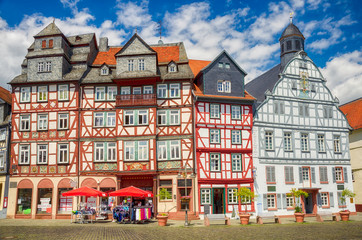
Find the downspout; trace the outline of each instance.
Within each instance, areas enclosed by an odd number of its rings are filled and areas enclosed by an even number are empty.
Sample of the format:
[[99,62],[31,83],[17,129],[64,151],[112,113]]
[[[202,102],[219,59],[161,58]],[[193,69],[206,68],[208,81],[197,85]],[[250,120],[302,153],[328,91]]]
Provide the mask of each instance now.
[[[8,125],[7,127],[8,133],[6,147],[6,159],[5,157],[6,165],[6,177],[5,182],[4,197],[8,197],[9,193],[9,189],[10,173],[10,154],[9,154],[11,143],[11,126],[12,114],[10,111],[10,116]],[[7,209],[6,207],[5,211],[3,207],[3,211],[5,214],[6,217],[7,215]],[[8,208],[9,202],[9,198],[7,201],[7,206]]]
[[81,123],[81,105],[82,101],[81,100],[83,95],[81,89],[80,83],[78,80],[78,127],[77,131],[78,139],[77,138],[78,143],[77,164],[78,162],[77,180],[77,186],[79,189],[80,185],[80,142],[81,126],[80,121]]
[[194,172],[195,176],[194,185],[193,191],[194,199],[194,211],[195,213],[196,211],[198,216],[199,209],[197,208],[197,204],[195,200],[195,197],[197,193],[196,188],[198,185],[195,181],[199,180],[198,179],[197,174],[197,168],[196,143],[196,135],[195,130],[196,118],[195,109],[195,105],[197,101],[197,97],[194,92],[193,88],[191,88],[191,92],[193,96],[192,101],[193,99],[192,106],[192,115],[193,121],[192,125],[193,131],[193,149],[194,155],[193,153],[194,159]]

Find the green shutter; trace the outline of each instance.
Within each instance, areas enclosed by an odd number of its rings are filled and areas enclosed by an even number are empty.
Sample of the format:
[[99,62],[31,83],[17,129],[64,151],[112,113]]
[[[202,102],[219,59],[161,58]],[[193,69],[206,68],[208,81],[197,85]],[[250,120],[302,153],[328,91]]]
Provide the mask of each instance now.
[[134,141],[134,145],[135,149],[134,148],[135,154],[135,161],[138,161],[138,141]]

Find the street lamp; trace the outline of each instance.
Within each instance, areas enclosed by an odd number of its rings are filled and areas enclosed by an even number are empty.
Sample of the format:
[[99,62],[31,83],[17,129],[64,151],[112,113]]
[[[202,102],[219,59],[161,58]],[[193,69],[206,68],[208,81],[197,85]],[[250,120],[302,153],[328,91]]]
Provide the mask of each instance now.
[[[178,178],[182,178],[183,177],[185,181],[184,180],[185,188],[185,197],[187,196],[187,165],[185,165],[184,170],[184,171],[183,173],[181,169],[178,174]],[[189,226],[188,217],[188,206],[186,203],[185,216],[185,221],[184,226]],[[187,199],[185,198],[185,201],[190,201],[190,199]],[[182,202],[182,196],[181,198],[181,204]]]

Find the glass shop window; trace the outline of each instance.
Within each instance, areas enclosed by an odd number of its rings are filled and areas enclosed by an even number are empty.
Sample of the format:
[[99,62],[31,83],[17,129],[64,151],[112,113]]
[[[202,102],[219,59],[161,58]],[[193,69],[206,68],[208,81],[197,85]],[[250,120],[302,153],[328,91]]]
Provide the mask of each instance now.
[[17,208],[16,213],[19,214],[31,214],[31,210],[32,194],[32,189],[28,188],[24,189],[18,189],[18,193]]
[[74,188],[61,188],[59,189],[58,190],[58,197],[59,201],[58,208],[58,214],[70,214],[72,210],[73,204],[73,197],[71,196],[62,196],[62,193],[68,192],[69,191],[73,189]]
[[52,188],[39,188],[38,191],[37,211],[37,214],[51,214],[52,210]]

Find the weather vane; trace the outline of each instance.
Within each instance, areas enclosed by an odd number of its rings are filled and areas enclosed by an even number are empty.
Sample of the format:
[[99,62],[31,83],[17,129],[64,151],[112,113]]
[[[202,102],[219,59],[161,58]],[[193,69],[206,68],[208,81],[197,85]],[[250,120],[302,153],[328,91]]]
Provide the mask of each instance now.
[[292,23],[293,17],[294,12],[290,12],[290,23]]

